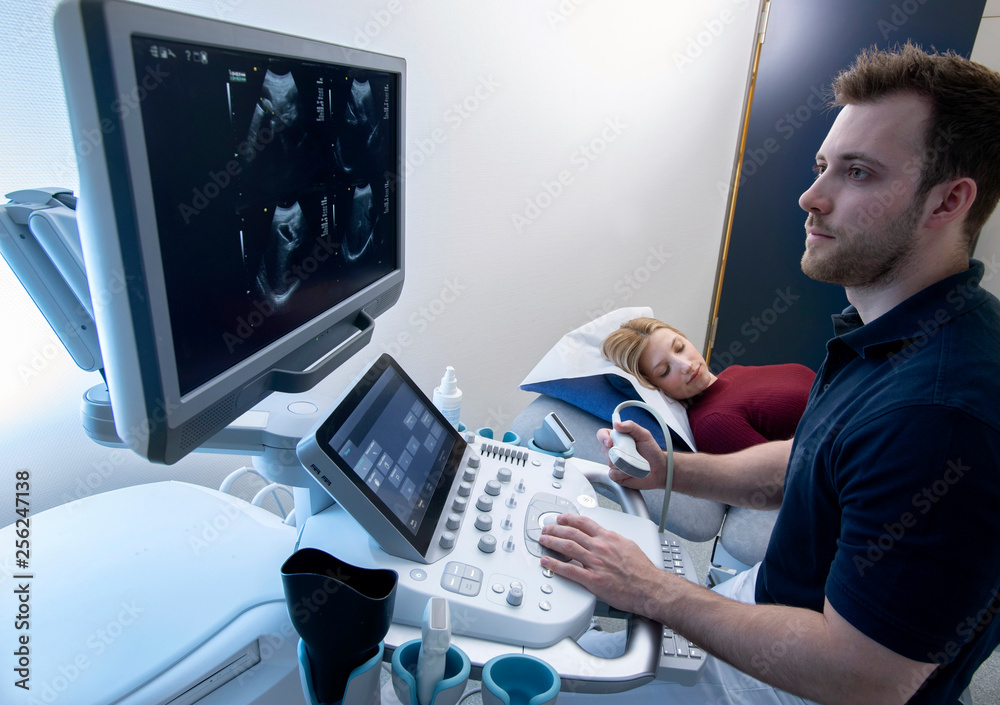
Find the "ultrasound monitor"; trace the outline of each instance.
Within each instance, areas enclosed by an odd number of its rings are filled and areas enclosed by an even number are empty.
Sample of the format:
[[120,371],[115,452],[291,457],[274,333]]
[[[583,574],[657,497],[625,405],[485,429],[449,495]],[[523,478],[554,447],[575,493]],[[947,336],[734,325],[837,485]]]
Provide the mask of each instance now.
[[65,0],[55,15],[56,35],[80,171],[78,220],[116,429],[121,440],[152,461],[173,464],[272,392],[304,392],[370,340],[374,319],[398,300],[404,277],[404,199],[401,164],[404,151],[405,60],[118,0]]

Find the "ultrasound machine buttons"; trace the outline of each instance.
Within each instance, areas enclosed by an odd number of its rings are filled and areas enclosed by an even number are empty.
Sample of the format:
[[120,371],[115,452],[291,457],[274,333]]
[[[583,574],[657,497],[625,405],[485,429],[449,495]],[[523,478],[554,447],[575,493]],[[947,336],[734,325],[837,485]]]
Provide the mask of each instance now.
[[498,470],[497,479],[502,483],[507,483],[511,481],[512,477],[512,471],[508,467],[503,467]]
[[506,599],[509,604],[513,606],[520,606],[523,600],[523,590],[520,588],[514,587],[507,593],[507,597]]
[[450,531],[447,531],[441,534],[439,541],[440,546],[445,549],[450,549],[454,547],[456,542],[456,537],[454,533]]
[[479,550],[485,553],[493,553],[496,548],[496,538],[489,534],[484,534],[480,539],[478,543]]
[[486,532],[492,530],[492,517],[487,514],[480,514],[475,521],[475,526],[478,530]]
[[463,497],[455,497],[452,506],[453,510],[458,513],[462,513],[466,511],[468,504],[468,500]]
[[483,495],[478,498],[476,505],[477,509],[483,512],[488,512],[492,510],[493,506],[493,502],[492,498],[486,495]]
[[491,480],[487,482],[485,488],[485,492],[489,495],[494,496],[498,496],[501,490],[501,486],[499,482],[495,480]]
[[447,562],[441,581],[441,585],[445,590],[462,595],[473,597],[479,594],[483,580],[483,571],[470,565],[455,561]]

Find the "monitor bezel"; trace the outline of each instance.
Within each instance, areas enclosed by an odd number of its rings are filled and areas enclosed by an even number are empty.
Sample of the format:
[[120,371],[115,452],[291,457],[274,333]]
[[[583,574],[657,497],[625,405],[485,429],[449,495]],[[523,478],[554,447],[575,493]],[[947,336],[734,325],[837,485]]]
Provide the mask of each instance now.
[[[404,193],[406,62],[401,58],[119,0],[67,0],[56,11],[55,25],[80,172],[79,221],[99,336],[105,352],[106,372],[118,436],[137,453],[157,462],[173,463],[270,393],[273,374],[290,352],[310,343],[316,348],[305,363],[305,371],[344,337],[391,306],[398,298],[404,277],[405,198]],[[334,64],[396,74],[399,88],[396,143],[399,148],[393,187],[399,214],[395,270],[182,396],[177,372],[143,124],[139,106],[147,77],[137,76],[132,45],[133,35],[260,53],[275,57]]]

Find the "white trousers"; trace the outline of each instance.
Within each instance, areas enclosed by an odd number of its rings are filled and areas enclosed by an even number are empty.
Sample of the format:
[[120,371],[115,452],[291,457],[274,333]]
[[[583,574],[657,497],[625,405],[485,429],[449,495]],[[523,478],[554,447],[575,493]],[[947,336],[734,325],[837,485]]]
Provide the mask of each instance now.
[[[788,694],[750,676],[711,655],[705,654],[706,661],[700,681],[691,687],[660,681],[654,681],[644,686],[620,693],[606,695],[560,692],[557,701],[561,705],[576,703],[583,705],[617,703],[661,705],[816,705],[812,701]],[[753,604],[758,565],[713,588],[715,592],[740,602]],[[610,656],[623,650],[626,631],[604,634],[599,633],[590,639],[586,647],[597,655]]]

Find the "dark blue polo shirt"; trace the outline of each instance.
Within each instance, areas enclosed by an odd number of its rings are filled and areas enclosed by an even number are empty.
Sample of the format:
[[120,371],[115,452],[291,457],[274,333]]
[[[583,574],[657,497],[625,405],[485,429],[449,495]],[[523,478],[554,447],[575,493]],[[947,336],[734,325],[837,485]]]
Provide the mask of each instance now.
[[757,580],[756,602],[785,604],[821,611],[827,598],[835,610],[869,638],[910,659],[941,664],[911,703],[954,703],[979,665],[1000,642],[1000,301],[980,287],[984,265],[971,260],[969,270],[934,284],[865,326],[853,306],[834,318],[835,331],[795,436],[785,481],[783,503]]

